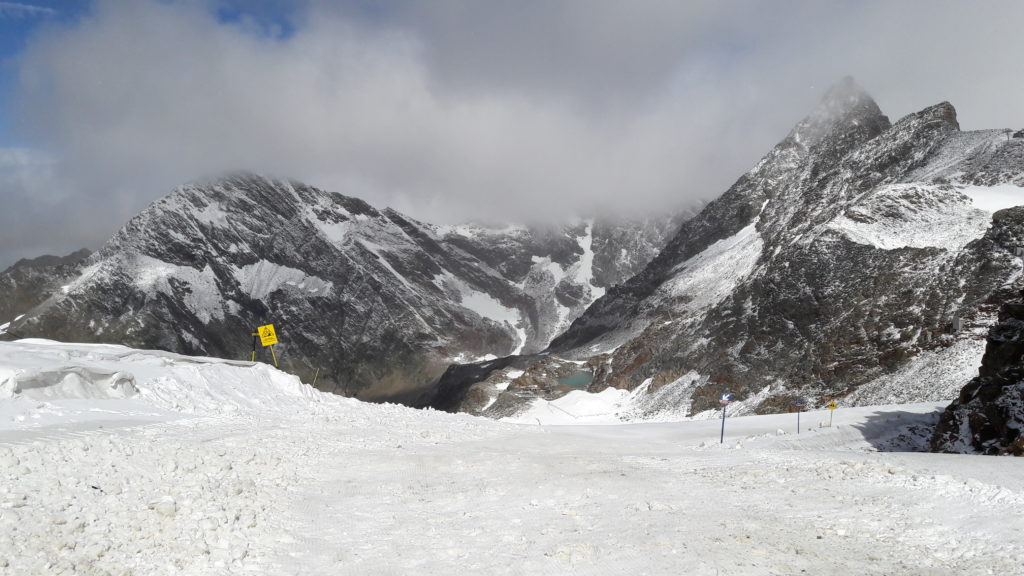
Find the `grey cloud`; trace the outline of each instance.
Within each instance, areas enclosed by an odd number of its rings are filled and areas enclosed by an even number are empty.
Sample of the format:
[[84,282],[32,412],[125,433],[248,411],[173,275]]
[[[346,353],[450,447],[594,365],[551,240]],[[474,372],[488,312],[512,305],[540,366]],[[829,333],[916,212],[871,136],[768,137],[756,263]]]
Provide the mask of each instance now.
[[49,29],[33,41],[20,59],[23,132],[32,142],[62,159],[52,171],[75,192],[39,206],[104,215],[93,229],[66,228],[67,249],[97,244],[133,213],[179,183],[241,168],[293,177],[433,221],[550,219],[599,210],[619,213],[674,209],[718,195],[805,114],[833,81],[852,73],[894,118],[944,99],[957,104],[965,128],[1024,126],[1024,110],[1014,103],[1023,81],[1016,58],[1024,43],[1011,29],[1024,13],[1018,3],[862,2],[567,2],[308,3],[289,39],[266,34],[260,26],[218,24],[203,2],[99,2],[91,17],[70,28]]
[[20,258],[64,251],[68,245],[73,245],[97,223],[80,221],[71,205],[77,200],[72,187],[58,175],[55,162],[51,158],[30,150],[11,148],[0,148],[0,204],[2,211],[0,218],[0,266],[4,267]]

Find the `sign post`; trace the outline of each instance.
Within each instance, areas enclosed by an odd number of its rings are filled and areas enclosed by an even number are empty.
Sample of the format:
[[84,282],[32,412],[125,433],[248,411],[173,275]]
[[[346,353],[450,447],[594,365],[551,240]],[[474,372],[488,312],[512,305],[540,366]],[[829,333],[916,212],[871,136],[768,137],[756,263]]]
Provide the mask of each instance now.
[[[273,324],[268,324],[258,328],[256,333],[261,341],[262,346],[270,348],[275,367],[278,367],[278,362],[274,350],[273,345],[278,342]],[[253,360],[255,360],[255,350],[254,348],[253,356]]]
[[726,416],[726,407],[734,401],[732,394],[727,393],[723,393],[718,402],[722,405],[722,421],[720,439],[720,443],[724,443],[724,432]]
[[830,417],[829,426],[831,429],[832,425],[833,415],[834,411],[838,408],[835,401],[830,401],[828,405],[828,408],[830,412]]
[[800,434],[800,414],[802,409],[805,405],[805,400],[797,400],[792,403],[796,406],[797,412],[797,433]]

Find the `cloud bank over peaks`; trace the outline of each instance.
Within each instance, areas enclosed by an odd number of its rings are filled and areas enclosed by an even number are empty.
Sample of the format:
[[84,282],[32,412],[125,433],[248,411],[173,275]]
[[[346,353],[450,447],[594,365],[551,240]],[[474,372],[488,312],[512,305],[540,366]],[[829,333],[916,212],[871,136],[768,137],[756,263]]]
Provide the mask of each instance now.
[[[1010,74],[1023,45],[1012,25],[1024,5],[994,2],[980,7],[942,3],[838,2],[764,5],[758,2],[501,2],[259,2],[260,17],[247,15],[247,4],[221,0],[97,0],[86,17],[41,28],[17,59],[18,133],[26,145],[58,160],[51,170],[62,186],[5,189],[4,196],[51,206],[46,232],[52,242],[95,247],[132,214],[181,183],[242,169],[299,179],[433,222],[555,220],[592,212],[639,213],[679,209],[716,197],[815,106],[828,86],[849,73],[857,77],[892,118],[944,99],[956,103],[968,128],[1024,124],[1024,111],[1010,104],[1023,76]],[[24,238],[4,234],[5,246],[29,250]],[[13,225],[13,216],[3,216],[0,229]],[[955,33],[958,43],[938,42]]]

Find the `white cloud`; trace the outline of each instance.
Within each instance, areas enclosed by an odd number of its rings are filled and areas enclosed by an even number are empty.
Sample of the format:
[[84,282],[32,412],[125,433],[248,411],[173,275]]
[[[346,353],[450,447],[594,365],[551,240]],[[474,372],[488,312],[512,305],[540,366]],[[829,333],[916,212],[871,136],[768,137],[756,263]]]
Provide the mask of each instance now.
[[1014,27],[1024,13],[1024,4],[991,2],[982,7],[938,2],[780,3],[742,2],[445,2],[310,3],[290,37],[268,36],[257,26],[219,23],[204,2],[99,1],[90,17],[36,37],[20,58],[23,131],[62,159],[59,172],[87,202],[64,201],[60,206],[92,206],[107,217],[81,240],[95,244],[142,206],[182,182],[225,171],[247,169],[293,177],[433,221],[555,218],[596,207],[614,211],[663,209],[717,196],[806,113],[831,82],[852,73],[894,118],[944,99],[957,104],[964,127],[1024,126],[1024,111],[1016,102],[1022,80],[1016,60],[1024,47]]
[[23,18],[55,15],[56,11],[51,8],[32,5],[16,2],[10,2],[0,1],[0,18]]

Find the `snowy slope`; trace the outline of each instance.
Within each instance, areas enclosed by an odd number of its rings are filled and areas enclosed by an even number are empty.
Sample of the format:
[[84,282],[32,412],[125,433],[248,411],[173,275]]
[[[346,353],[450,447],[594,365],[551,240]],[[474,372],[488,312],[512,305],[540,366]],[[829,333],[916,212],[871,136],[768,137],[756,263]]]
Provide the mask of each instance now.
[[832,428],[824,411],[803,413],[798,435],[795,414],[728,418],[724,445],[718,420],[611,426],[527,426],[389,405],[372,405],[319,393],[273,368],[122,348],[25,341],[0,347],[0,574],[294,575],[377,574],[684,574],[707,575],[832,574],[969,575],[1018,573],[1024,550],[1024,517],[1006,512],[1024,505],[1024,460],[877,451],[893,447],[914,447],[935,414],[936,404],[836,410]]

